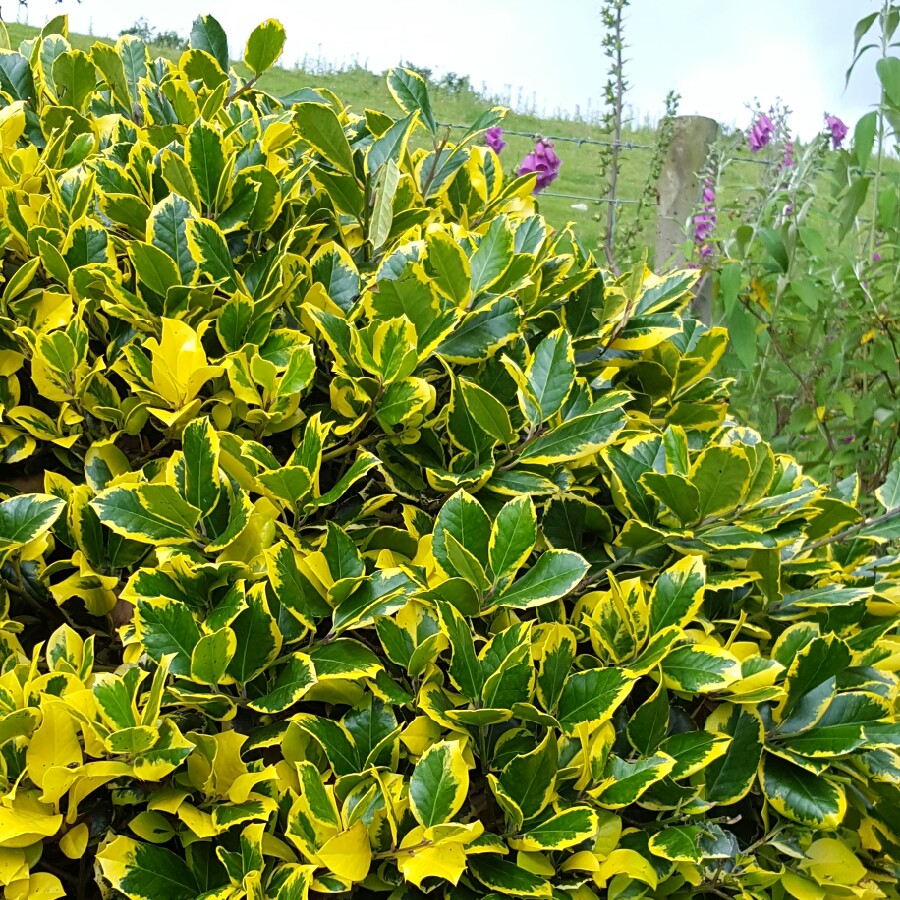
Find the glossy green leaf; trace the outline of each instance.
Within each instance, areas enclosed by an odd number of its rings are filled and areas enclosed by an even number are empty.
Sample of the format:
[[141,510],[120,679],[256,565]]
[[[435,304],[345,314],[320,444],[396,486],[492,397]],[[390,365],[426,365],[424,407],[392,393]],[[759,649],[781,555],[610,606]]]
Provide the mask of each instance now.
[[410,781],[410,807],[418,822],[427,828],[447,822],[458,812],[464,801],[469,787],[469,774],[458,742],[443,741],[431,746],[417,762]]
[[268,19],[253,30],[248,38],[244,53],[244,62],[257,76],[273,66],[281,55],[284,47],[286,36],[285,31],[281,23],[273,19]]
[[437,130],[437,124],[432,109],[425,81],[418,73],[408,69],[400,68],[390,70],[388,74],[388,86],[394,99],[406,113],[412,113],[418,109],[427,128],[434,134]]
[[335,112],[325,104],[308,102],[299,104],[295,109],[295,123],[302,138],[329,163],[341,170],[352,175],[354,170],[351,150],[346,136]]
[[0,551],[10,550],[20,547],[44,533],[49,529],[65,509],[65,502],[48,494],[22,494],[0,502]]
[[571,674],[566,681],[559,700],[557,711],[557,717],[565,730],[570,731],[581,722],[592,721],[601,722],[609,720],[627,695],[633,681],[624,671],[617,668],[588,669],[587,671]]
[[500,606],[524,609],[540,606],[566,596],[579,584],[589,568],[588,563],[579,554],[563,550],[548,550],[539,556],[535,564],[498,596],[495,602]]

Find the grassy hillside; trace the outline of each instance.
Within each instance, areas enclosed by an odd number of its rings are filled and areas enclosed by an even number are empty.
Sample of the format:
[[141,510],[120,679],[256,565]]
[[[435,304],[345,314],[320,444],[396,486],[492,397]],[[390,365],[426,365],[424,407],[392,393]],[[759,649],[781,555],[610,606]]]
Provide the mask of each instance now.
[[[582,241],[589,247],[596,248],[601,232],[600,217],[605,226],[607,204],[589,202],[580,198],[605,196],[606,186],[600,175],[599,147],[557,140],[555,148],[562,161],[560,176],[541,200],[542,212],[555,227],[573,222]],[[263,76],[259,85],[278,97],[306,87],[325,87],[333,91],[354,109],[360,111],[366,108],[394,108],[394,102],[387,89],[384,76],[358,67],[313,74],[300,69],[275,68]],[[583,121],[561,118],[542,118],[510,111],[504,122],[505,131],[524,132],[529,136],[507,135],[507,145],[501,157],[507,170],[512,172],[534,145],[534,135],[579,139],[609,140],[609,136],[595,126]],[[469,89],[452,92],[433,85],[431,93],[436,116],[441,123],[469,124],[489,105],[490,101]],[[635,199],[642,193],[653,151],[632,149],[622,151],[618,196],[624,200]],[[641,145],[654,145],[656,134],[651,128],[628,129],[623,137],[625,141]],[[645,210],[638,245],[653,245],[654,209]],[[7,25],[13,45],[36,34],[38,28],[12,23]],[[69,38],[74,47],[86,50],[97,40],[114,40],[72,33]],[[153,54],[175,58],[179,52],[164,48],[152,48]],[[632,207],[626,206],[622,214],[626,221],[633,217]],[[568,197],[557,197],[552,194],[573,195]]]

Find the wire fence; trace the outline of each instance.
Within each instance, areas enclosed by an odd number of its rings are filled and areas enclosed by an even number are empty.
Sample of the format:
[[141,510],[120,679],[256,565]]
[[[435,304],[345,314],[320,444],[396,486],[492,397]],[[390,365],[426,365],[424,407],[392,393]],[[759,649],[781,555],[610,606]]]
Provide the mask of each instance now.
[[[665,145],[629,140],[612,140],[585,134],[567,135],[503,128],[503,137],[522,138],[537,142],[538,138],[555,143],[598,149],[598,163],[595,177],[586,178],[583,163],[576,178],[577,187],[602,186],[603,196],[565,189],[566,173],[571,171],[568,161],[562,170],[563,190],[542,190],[541,196],[561,202],[568,201],[571,210],[579,210],[586,216],[593,206],[593,222],[605,222],[600,231],[600,241],[611,264],[621,237],[626,254],[638,242],[649,245],[655,241],[655,256],[666,261],[679,253],[689,229],[689,223],[700,202],[700,173],[708,158],[695,158],[696,171],[684,171],[683,162],[676,161],[684,149],[670,154],[668,144],[672,137],[671,131]],[[649,165],[637,164],[641,176],[633,178],[635,162],[618,151],[634,151],[655,156]],[[615,163],[620,177],[611,181],[600,162],[601,153],[618,157]],[[471,126],[454,122],[443,122],[441,127],[456,131],[468,131]],[[763,166],[775,165],[772,161],[751,156],[740,161]],[[579,227],[591,229],[594,223],[585,218]],[[635,211],[626,218],[618,214],[626,208]],[[712,145],[706,142],[702,152],[708,154]],[[703,131],[702,126],[699,133],[690,132],[697,140]],[[622,172],[630,172],[625,181],[623,185]],[[596,210],[606,208],[601,217]]]
[[[616,141],[585,135],[555,135],[542,132],[510,129],[504,128],[502,136],[524,138],[534,141],[542,139],[558,143],[574,145],[577,149],[583,146],[607,150],[636,151],[646,153],[655,153],[660,149],[656,144],[625,140]],[[572,192],[548,190],[541,191],[542,197],[573,201],[600,207],[612,204],[616,207],[647,207],[647,196],[645,192],[643,199],[632,196],[610,196],[607,186],[607,193],[603,196]],[[471,125],[450,122],[440,123],[442,127],[453,130],[468,131]],[[771,160],[748,157],[739,161],[764,166],[774,165]],[[630,164],[628,159],[620,156],[617,163],[620,173]],[[612,219],[613,233],[619,218],[614,213]],[[603,179],[598,165],[596,182],[601,183]],[[652,192],[656,185],[651,187],[651,207],[652,205]],[[700,200],[698,187],[696,202]]]
[[[655,145],[638,143],[630,141],[611,141],[582,136],[551,135],[540,132],[514,130],[503,128],[504,136],[510,136],[527,138],[536,141],[539,137],[553,142],[569,143],[578,146],[592,146],[625,150],[652,151],[656,149]],[[640,203],[639,199],[603,197],[544,190],[541,196],[580,201],[599,205],[613,203],[617,205],[636,205]],[[472,126],[454,123],[439,123],[441,127],[457,130],[468,131]]]

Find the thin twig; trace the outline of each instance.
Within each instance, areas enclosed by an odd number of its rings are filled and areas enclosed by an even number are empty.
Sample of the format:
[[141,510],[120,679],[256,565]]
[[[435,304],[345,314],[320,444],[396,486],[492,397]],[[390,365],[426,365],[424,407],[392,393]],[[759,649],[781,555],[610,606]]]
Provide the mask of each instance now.
[[876,526],[900,516],[900,507],[896,507],[876,517],[866,519],[855,525],[839,532],[834,535],[820,539],[803,547],[801,552],[805,553],[834,542],[842,541],[854,536],[869,527]]

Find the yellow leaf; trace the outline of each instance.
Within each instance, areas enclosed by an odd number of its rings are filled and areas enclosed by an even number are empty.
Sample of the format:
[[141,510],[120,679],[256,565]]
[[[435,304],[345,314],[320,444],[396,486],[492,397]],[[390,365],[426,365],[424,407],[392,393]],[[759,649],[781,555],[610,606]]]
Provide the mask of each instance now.
[[598,872],[600,867],[600,862],[594,853],[585,850],[577,852],[565,860],[560,867],[562,871],[566,872],[576,870],[591,872]]
[[781,877],[781,882],[786,893],[797,900],[824,900],[826,895],[824,889],[813,882],[791,871],[785,871]]
[[190,325],[180,320],[162,318],[162,336],[160,341],[150,337],[143,345],[151,355],[153,384],[154,390],[176,410],[195,398],[200,388],[209,378],[220,375],[224,370],[222,366],[208,366],[205,352],[201,344],[200,336]]
[[60,840],[60,848],[65,855],[70,859],[76,860],[82,857],[86,848],[89,836],[89,830],[87,824],[81,823],[72,828],[64,834]]
[[[425,839],[433,843],[454,842],[466,845],[480,837],[484,832],[483,824],[477,820],[471,823],[466,824],[454,822],[440,824],[423,830],[422,835]],[[412,830],[418,831],[418,828]]]
[[30,900],[54,900],[67,896],[58,877],[48,873],[35,873],[30,876],[24,893],[15,893],[11,890],[6,891],[6,897],[10,900],[18,900],[19,897]]
[[7,799],[8,805],[0,806],[0,844],[5,848],[17,849],[29,846],[42,838],[54,836],[63,823],[62,815],[54,813],[49,805],[41,802],[34,794],[17,793],[12,800]]
[[517,851],[516,862],[520,867],[534,874],[542,877],[551,878],[555,875],[555,869],[545,854],[540,852],[535,852]]
[[704,880],[704,876],[700,869],[696,864],[689,862],[681,861],[676,864],[675,871],[689,884],[694,887],[699,886]]
[[355,882],[364,881],[369,871],[372,854],[366,827],[362,821],[357,821],[351,828],[329,839],[317,853],[319,862],[340,878]]
[[45,773],[51,766],[68,766],[73,763],[80,766],[83,760],[82,752],[74,722],[62,703],[46,701],[42,703],[43,717],[41,725],[35,732],[26,752],[26,760],[29,777],[36,786],[42,787]]
[[0,147],[5,155],[13,151],[18,140],[23,134],[26,122],[25,115],[25,101],[17,101],[10,104],[0,111]]
[[400,740],[413,756],[419,757],[434,743],[439,739],[442,733],[441,727],[426,716],[419,716],[403,730],[400,736]]
[[262,849],[265,856],[273,857],[289,863],[295,864],[299,861],[297,856],[286,842],[265,831],[262,836]]
[[248,774],[247,767],[241,757],[241,748],[248,738],[233,729],[213,735],[208,735],[192,732],[187,736],[198,748],[188,759],[188,772],[191,782],[208,796],[225,797],[238,777]]
[[751,302],[759,303],[767,313],[771,313],[771,306],[766,289],[758,279],[752,279],[751,284],[751,291],[749,297]]
[[[396,858],[398,867],[405,879],[420,888],[427,877],[439,877],[456,885],[466,868],[466,856],[464,847],[458,843],[451,842],[405,850],[401,849]],[[406,837],[403,843],[407,842]]]
[[127,777],[133,777],[134,771],[132,766],[121,762],[99,762],[88,763],[81,767],[75,783],[71,789],[69,796],[69,807],[66,818],[67,823],[72,824],[77,821],[79,804],[95,790],[112,780]]
[[599,870],[593,876],[596,884],[600,887],[605,887],[608,880],[619,874],[625,874],[634,879],[643,882],[655,890],[657,885],[657,875],[650,863],[636,851],[622,848],[614,851],[601,863]]
[[147,805],[149,810],[157,810],[174,814],[186,799],[190,795],[186,791],[175,788],[167,788],[153,794],[149,800]]
[[594,848],[594,852],[603,855],[609,855],[617,847],[622,831],[622,819],[614,813],[604,810],[597,810],[598,825]]
[[28,879],[28,867],[25,852],[21,850],[9,849],[0,847],[0,885],[6,886],[17,880]]
[[844,842],[833,838],[821,838],[810,845],[806,853],[808,860],[801,861],[800,866],[808,870],[818,883],[823,885],[836,884],[847,886],[855,885],[865,877],[867,873],[865,868],[852,851]]
[[211,814],[198,809],[190,803],[185,802],[180,805],[177,812],[178,817],[196,837],[203,839],[213,837],[217,833],[212,821]]
[[161,813],[151,810],[144,810],[131,820],[128,827],[138,837],[151,843],[165,843],[173,837],[175,832],[170,823]]
[[227,792],[227,797],[232,803],[241,804],[248,800],[251,793],[258,784],[265,781],[277,780],[277,773],[274,766],[269,766],[258,772],[251,772],[238,776],[232,783]]

